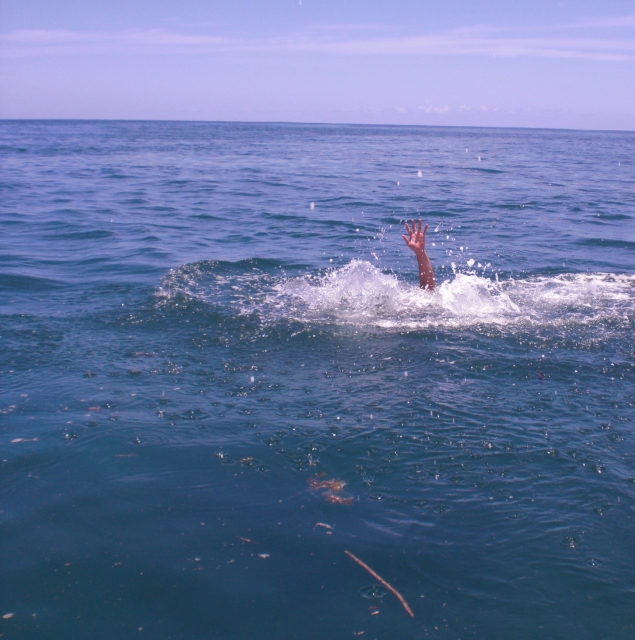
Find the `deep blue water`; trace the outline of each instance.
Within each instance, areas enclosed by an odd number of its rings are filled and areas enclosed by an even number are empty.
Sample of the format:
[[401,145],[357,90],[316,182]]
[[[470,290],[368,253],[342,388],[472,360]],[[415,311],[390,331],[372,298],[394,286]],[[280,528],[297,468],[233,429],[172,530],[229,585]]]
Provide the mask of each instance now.
[[[635,134],[560,131],[194,123],[0,122],[0,615],[0,635],[13,639],[331,639],[359,637],[383,639],[586,639],[635,637],[635,275]],[[416,216],[429,222],[428,246],[439,286],[433,294],[418,289],[415,261],[401,239],[403,221]],[[400,592],[415,613],[412,619],[394,596],[344,553],[357,555]]]

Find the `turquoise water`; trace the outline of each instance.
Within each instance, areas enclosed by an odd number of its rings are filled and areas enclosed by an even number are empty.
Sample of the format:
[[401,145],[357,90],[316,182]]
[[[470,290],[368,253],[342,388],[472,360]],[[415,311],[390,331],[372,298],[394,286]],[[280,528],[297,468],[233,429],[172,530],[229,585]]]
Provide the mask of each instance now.
[[[483,638],[632,638],[635,633],[635,462],[632,431],[635,420],[635,169],[632,133],[254,124],[6,121],[0,123],[0,437],[2,482],[0,492],[0,634],[18,639],[237,638]],[[439,286],[433,294],[418,289],[415,259],[401,240],[403,221],[415,217],[429,222],[428,246]],[[352,552],[401,593],[415,614],[411,618],[396,598],[343,551]]]

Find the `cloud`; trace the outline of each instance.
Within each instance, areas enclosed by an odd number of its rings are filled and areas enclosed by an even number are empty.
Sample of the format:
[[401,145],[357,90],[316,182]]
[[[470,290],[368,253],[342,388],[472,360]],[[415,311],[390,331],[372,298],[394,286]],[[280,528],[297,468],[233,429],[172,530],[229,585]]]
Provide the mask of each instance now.
[[622,27],[635,26],[635,15],[619,18],[601,19],[559,27],[566,33],[553,34],[553,27],[546,27],[550,34],[535,28],[532,35],[527,31],[480,25],[436,33],[415,35],[371,34],[377,25],[328,25],[313,28],[310,32],[288,37],[240,39],[214,35],[182,33],[168,30],[129,30],[115,33],[54,30],[22,30],[0,35],[0,55],[7,57],[49,55],[57,53],[150,52],[183,52],[206,53],[222,52],[349,55],[479,55],[509,57],[533,57],[608,61],[635,61],[635,38],[619,37],[566,35],[572,29]]
[[317,31],[328,32],[380,32],[395,31],[399,29],[399,27],[383,23],[331,23],[327,24],[314,24],[311,28]]
[[482,55],[508,57],[535,57],[585,59],[610,61],[635,60],[635,41],[626,39],[609,39],[550,37],[493,37],[471,33],[448,33],[436,35],[372,38],[343,41],[310,41],[278,42],[278,48],[282,50],[318,53],[403,55]]
[[568,24],[569,28],[599,28],[622,28],[635,27],[635,14],[630,15],[599,18],[592,18]]
[[0,35],[0,46],[8,48],[12,46],[37,49],[38,47],[55,48],[82,48],[89,47],[98,48],[134,47],[205,46],[217,47],[233,43],[230,39],[218,36],[196,35],[184,34],[162,30],[130,30],[117,33],[95,32],[83,32],[59,30],[20,30],[12,33]]

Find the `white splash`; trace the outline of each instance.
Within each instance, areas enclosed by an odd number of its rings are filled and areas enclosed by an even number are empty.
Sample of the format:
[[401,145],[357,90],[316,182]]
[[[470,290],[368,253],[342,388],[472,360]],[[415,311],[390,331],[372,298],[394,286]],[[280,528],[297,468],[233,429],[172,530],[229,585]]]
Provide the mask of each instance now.
[[354,259],[348,266],[332,270],[317,278],[292,278],[274,287],[277,295],[288,300],[287,310],[293,310],[293,320],[308,321],[324,320],[355,325],[371,325],[388,328],[412,328],[450,324],[471,324],[475,322],[493,322],[502,321],[510,315],[517,316],[520,310],[500,288],[495,282],[475,275],[459,274],[451,281],[441,283],[434,292],[424,291],[417,286],[400,280],[393,274],[385,273],[367,262]]
[[507,326],[581,324],[633,321],[635,312],[635,276],[603,274],[568,274],[550,277],[502,280],[480,276],[473,273],[457,273],[453,279],[441,282],[433,292],[421,290],[415,283],[403,281],[394,274],[385,272],[366,261],[354,260],[345,266],[328,270],[320,275],[306,275],[294,277],[274,276],[257,270],[233,275],[215,273],[211,263],[188,265],[172,271],[163,280],[158,296],[169,299],[178,295],[197,299],[212,305],[228,305],[238,314],[256,314],[266,323],[293,321],[403,330],[431,328],[465,328],[477,325]]

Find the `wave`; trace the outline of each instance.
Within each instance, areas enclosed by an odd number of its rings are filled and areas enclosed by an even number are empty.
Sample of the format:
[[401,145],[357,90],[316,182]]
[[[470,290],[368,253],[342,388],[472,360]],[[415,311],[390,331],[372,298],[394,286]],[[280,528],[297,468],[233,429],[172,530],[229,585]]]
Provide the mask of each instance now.
[[274,323],[286,321],[316,324],[328,324],[403,330],[434,328],[465,328],[478,325],[503,326],[618,324],[635,322],[635,276],[600,273],[594,274],[568,274],[499,280],[496,275],[490,278],[471,272],[456,272],[453,278],[440,282],[434,292],[422,290],[414,283],[406,281],[365,261],[355,259],[345,266],[316,273],[288,276],[281,265],[268,261],[256,260],[233,264],[205,261],[171,270],[162,280],[157,296],[162,304],[190,300],[200,301],[224,313],[257,315],[263,323]]
[[587,238],[589,239],[580,240],[575,244],[595,248],[601,247],[631,250],[635,250],[635,242],[627,240],[615,239],[609,239]]
[[0,273],[0,291],[10,292],[18,294],[28,292],[42,292],[54,290],[61,286],[60,282],[54,279],[27,275],[23,274]]

